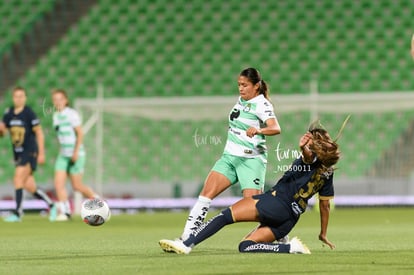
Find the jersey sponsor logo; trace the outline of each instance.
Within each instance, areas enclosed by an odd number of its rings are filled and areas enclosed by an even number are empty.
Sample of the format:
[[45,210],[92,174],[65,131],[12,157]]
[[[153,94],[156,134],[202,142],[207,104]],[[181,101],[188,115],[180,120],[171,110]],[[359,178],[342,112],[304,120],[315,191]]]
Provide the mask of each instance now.
[[259,185],[260,185],[260,180],[261,179],[257,178],[253,180],[254,184]]
[[23,126],[24,124],[22,120],[16,119],[12,119],[10,122],[10,126]]
[[233,121],[233,120],[238,118],[240,115],[240,110],[239,110],[235,108],[230,115],[230,120]]
[[237,131],[233,128],[229,127],[229,129],[232,133],[236,135],[240,135],[242,133],[239,131]]

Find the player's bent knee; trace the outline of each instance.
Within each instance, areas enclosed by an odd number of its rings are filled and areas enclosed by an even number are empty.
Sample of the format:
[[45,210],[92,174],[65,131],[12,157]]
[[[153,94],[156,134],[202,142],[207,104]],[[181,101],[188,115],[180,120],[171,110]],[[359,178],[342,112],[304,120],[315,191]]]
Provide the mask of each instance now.
[[250,252],[247,248],[252,245],[257,243],[251,240],[243,240],[243,241],[239,243],[239,252],[245,253],[246,252]]

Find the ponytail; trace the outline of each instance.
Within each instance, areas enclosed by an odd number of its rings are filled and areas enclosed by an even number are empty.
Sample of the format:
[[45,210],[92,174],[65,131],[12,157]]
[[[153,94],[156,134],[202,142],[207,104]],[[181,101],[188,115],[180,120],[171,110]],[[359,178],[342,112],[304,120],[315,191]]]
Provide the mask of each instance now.
[[266,99],[270,101],[270,99],[269,95],[270,91],[267,83],[262,79],[261,80],[260,79],[258,83],[259,85],[259,94],[262,94]]

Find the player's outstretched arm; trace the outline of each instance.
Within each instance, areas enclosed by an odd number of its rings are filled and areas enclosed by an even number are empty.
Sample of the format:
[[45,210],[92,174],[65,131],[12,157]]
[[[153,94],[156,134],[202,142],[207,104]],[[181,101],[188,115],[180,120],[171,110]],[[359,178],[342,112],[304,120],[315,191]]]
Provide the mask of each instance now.
[[321,241],[332,249],[334,249],[335,245],[327,239],[327,230],[329,221],[330,207],[330,203],[329,199],[320,199],[319,202],[320,212],[321,230],[319,236],[319,240]]

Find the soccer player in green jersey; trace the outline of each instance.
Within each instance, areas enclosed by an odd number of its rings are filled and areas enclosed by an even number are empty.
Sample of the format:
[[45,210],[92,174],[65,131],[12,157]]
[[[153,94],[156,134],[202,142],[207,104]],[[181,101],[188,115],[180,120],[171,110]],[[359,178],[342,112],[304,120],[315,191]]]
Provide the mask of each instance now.
[[273,106],[269,99],[269,89],[267,84],[262,78],[258,70],[254,68],[247,68],[242,71],[238,77],[238,84],[239,98],[229,114],[229,127],[227,140],[222,157],[216,162],[206,179],[203,187],[196,203],[190,211],[189,215],[182,234],[180,238],[184,240],[203,222],[207,214],[212,200],[229,187],[239,182],[244,197],[250,197],[263,192],[267,161],[266,136],[273,136],[281,133],[281,129],[274,113]]
[[83,184],[82,180],[85,162],[85,152],[83,144],[83,134],[80,116],[77,111],[69,107],[69,102],[67,94],[64,90],[58,89],[52,92],[52,99],[55,110],[53,117],[53,125],[56,131],[60,146],[60,151],[55,163],[55,171],[54,182],[60,214],[56,217],[55,221],[66,221],[70,219],[71,215],[71,210],[65,185],[68,175],[74,191],[79,191],[86,198],[97,197],[91,188]]

